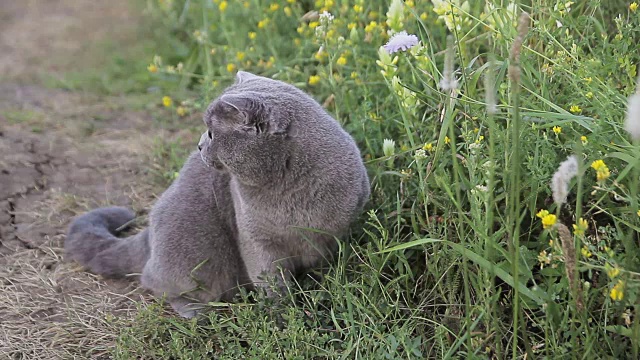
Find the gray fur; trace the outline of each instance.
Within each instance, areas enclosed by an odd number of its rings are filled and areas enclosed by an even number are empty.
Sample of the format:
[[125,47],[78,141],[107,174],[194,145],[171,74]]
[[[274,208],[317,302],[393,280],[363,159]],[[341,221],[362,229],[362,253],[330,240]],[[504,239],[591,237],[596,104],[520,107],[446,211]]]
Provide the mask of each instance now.
[[355,142],[319,104],[299,89],[285,83],[239,71],[236,82],[210,105],[204,117],[208,129],[202,136],[198,145],[200,151],[191,154],[176,180],[160,198],[151,211],[149,230],[130,238],[122,239],[113,236],[114,230],[131,219],[133,215],[123,207],[98,209],[79,217],[71,224],[65,247],[70,256],[97,273],[116,276],[142,270],[141,284],[167,299],[182,316],[193,316],[197,310],[189,303],[231,299],[240,285],[265,287],[265,280],[272,277],[281,287],[290,276],[315,266],[332,255],[336,248],[336,237],[343,236],[362,209],[370,194],[368,177]]

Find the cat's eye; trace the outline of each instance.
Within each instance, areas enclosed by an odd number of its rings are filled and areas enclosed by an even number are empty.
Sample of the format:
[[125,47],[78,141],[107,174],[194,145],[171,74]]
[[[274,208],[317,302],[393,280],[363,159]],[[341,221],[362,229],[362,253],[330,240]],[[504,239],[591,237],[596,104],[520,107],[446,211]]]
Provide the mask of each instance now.
[[207,133],[209,139],[212,139],[212,134],[211,130],[208,130]]

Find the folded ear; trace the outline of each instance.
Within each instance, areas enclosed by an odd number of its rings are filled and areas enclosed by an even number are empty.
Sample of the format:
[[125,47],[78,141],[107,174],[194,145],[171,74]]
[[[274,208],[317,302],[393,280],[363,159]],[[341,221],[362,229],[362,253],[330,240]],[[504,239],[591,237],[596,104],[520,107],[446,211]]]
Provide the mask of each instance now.
[[240,84],[246,81],[253,79],[259,78],[259,76],[253,74],[245,71],[238,71],[236,75],[236,84]]
[[218,111],[222,111],[228,118],[235,118],[244,125],[257,126],[260,132],[268,132],[272,134],[285,134],[288,127],[288,121],[283,122],[277,115],[273,115],[278,112],[270,110],[268,105],[259,93],[245,92],[234,94],[224,94],[218,99],[219,107]]

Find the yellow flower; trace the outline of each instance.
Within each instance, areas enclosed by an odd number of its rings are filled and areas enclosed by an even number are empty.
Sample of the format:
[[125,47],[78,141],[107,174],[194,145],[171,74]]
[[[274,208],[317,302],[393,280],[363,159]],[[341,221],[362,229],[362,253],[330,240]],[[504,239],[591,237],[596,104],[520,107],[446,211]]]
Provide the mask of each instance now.
[[535,215],[539,218],[542,219],[546,216],[550,214],[549,213],[548,210],[542,209]]
[[582,257],[589,258],[593,255],[592,254],[586,246],[583,246],[581,250]]
[[294,39],[294,43],[296,46],[300,46],[301,44],[301,40],[300,38],[296,38]]
[[577,105],[572,105],[570,108],[570,112],[575,113],[581,113],[582,111],[582,109]]
[[631,12],[636,12],[636,11],[638,8],[639,7],[638,3],[634,2],[629,5],[629,8]]
[[593,92],[590,91],[586,93],[585,96],[586,97],[589,99],[592,99],[594,95],[593,96]]
[[599,181],[603,181],[607,179],[610,175],[610,172],[607,166],[604,162],[603,160],[595,160],[591,165],[591,166],[595,171],[596,169],[597,180]]
[[554,126],[552,129],[555,134],[558,135],[562,132],[562,128],[559,126]]
[[573,224],[574,234],[576,235],[583,236],[588,228],[588,224],[587,221],[582,218],[580,218],[577,224]]
[[357,27],[357,24],[352,22],[353,23],[349,23],[347,26],[348,30],[352,30]]
[[433,144],[431,143],[426,143],[422,148],[423,150],[428,151],[432,151],[433,149]]
[[365,27],[365,32],[369,33],[370,32],[374,31],[378,25],[376,21],[372,21],[366,26]]
[[169,107],[171,106],[173,102],[171,98],[169,96],[165,96],[162,98],[162,102],[165,107]]
[[238,61],[243,61],[245,57],[245,53],[241,51],[240,51],[236,53],[236,57]]
[[313,76],[310,76],[308,81],[309,85],[313,86],[317,85],[320,81],[321,80],[320,76],[316,75],[311,75]]
[[[350,75],[351,79],[355,79],[358,78],[359,74],[358,73],[354,71],[354,73],[353,71]],[[640,214],[640,211],[639,212]]]
[[236,69],[236,65],[232,63],[228,63],[226,67],[227,71],[231,73],[235,71]]
[[150,64],[147,68],[149,72],[154,73],[156,73],[158,71],[158,67],[154,64]]
[[279,9],[279,5],[280,4],[274,3],[270,5],[269,10],[273,12],[277,11]]
[[185,107],[181,106],[178,106],[176,110],[177,115],[179,115],[181,117],[186,115],[187,111]]
[[640,210],[638,210],[637,214],[640,218]]
[[609,278],[613,279],[619,275],[620,273],[620,269],[616,266],[611,266],[608,262],[606,263],[605,264],[605,268],[606,272],[609,277]]
[[338,63],[336,64],[343,66],[347,64],[347,60],[345,56],[343,55],[341,56],[340,56],[336,62]]
[[618,281],[615,286],[611,289],[610,294],[611,299],[615,301],[621,301],[624,297],[624,283],[622,280],[618,280]]
[[444,140],[445,144],[449,144],[451,141],[451,139],[447,136],[445,136]]
[[296,0],[287,0],[288,3],[292,4],[296,2]]
[[592,77],[588,77],[584,78],[584,81],[588,84],[590,84],[592,81],[593,80]]
[[248,1],[244,1],[243,4],[244,8],[248,8],[250,7],[250,3]]
[[583,135],[583,136],[580,137],[580,139],[583,144],[584,145],[585,145],[589,142],[588,141],[587,137]]
[[320,25],[318,21],[313,21],[308,24],[309,28],[315,28]]
[[228,5],[227,1],[222,1],[219,5],[219,10],[222,12],[224,12],[226,9]]
[[475,141],[476,144],[480,144],[484,139],[484,136],[482,135],[480,135]]
[[293,16],[292,15],[292,9],[288,6],[284,8],[284,12],[287,17]]
[[266,27],[268,25],[269,21],[269,19],[262,19],[264,20],[260,20],[257,25],[258,27],[258,28],[262,29]]
[[363,6],[359,5],[357,5],[357,4],[353,6],[353,10],[357,13],[359,13],[363,11]]
[[547,229],[552,227],[556,224],[557,220],[556,215],[552,214],[548,214],[543,217],[542,220],[543,229]]
[[248,34],[248,38],[252,40],[256,39],[257,35],[257,33],[255,32],[249,32]]
[[426,12],[424,12],[420,14],[420,19],[424,21],[426,21],[428,16]]

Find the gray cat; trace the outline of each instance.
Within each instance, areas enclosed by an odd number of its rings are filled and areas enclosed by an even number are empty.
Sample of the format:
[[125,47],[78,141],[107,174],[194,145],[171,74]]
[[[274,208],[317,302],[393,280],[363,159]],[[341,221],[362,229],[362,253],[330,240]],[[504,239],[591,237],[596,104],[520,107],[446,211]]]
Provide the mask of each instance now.
[[130,210],[118,207],[101,208],[80,216],[71,223],[65,245],[66,254],[95,273],[107,276],[121,276],[131,273],[141,273],[141,284],[159,296],[165,296],[174,309],[183,317],[192,317],[200,310],[198,303],[232,299],[240,286],[259,286],[274,294],[266,281],[273,280],[281,287],[285,285],[287,278],[315,266],[336,251],[336,237],[343,236],[362,209],[370,194],[369,180],[356,143],[317,102],[300,90],[286,83],[239,71],[235,83],[210,105],[203,117],[208,129],[202,136],[197,151],[191,154],[176,180],[162,195],[151,211],[149,228],[130,238],[116,238],[116,231],[135,217]]

